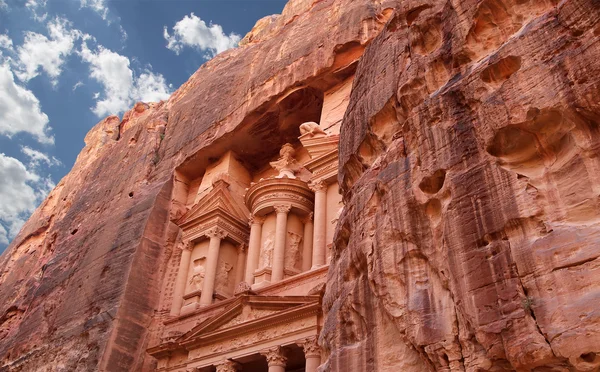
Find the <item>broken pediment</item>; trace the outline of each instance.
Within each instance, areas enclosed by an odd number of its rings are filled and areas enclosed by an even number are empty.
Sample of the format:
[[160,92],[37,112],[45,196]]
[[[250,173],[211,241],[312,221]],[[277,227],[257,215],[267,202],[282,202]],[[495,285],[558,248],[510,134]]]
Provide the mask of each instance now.
[[239,298],[219,314],[207,319],[182,336],[178,341],[183,344],[199,342],[203,340],[213,340],[232,332],[238,334],[254,331],[255,329],[288,320],[292,316],[304,313],[312,313],[320,310],[320,296],[270,296],[244,295]]

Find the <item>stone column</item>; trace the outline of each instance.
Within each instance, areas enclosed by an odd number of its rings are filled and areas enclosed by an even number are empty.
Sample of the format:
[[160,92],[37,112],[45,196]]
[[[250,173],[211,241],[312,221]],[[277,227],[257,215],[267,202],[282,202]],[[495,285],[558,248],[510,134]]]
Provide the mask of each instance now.
[[310,270],[312,265],[313,239],[313,213],[310,213],[303,221],[304,225],[304,229],[303,240],[304,240],[302,262],[302,271],[304,272]]
[[274,247],[272,264],[271,283],[279,282],[284,279],[284,266],[285,250],[287,234],[287,224],[288,214],[291,209],[291,205],[278,205],[274,207],[276,214],[276,223]]
[[206,232],[206,234],[210,239],[206,263],[206,270],[200,300],[200,306],[207,306],[212,304],[216,276],[221,240],[227,236],[226,232],[219,228],[215,227]]
[[236,372],[240,370],[241,370],[241,365],[238,363],[230,360],[226,360],[214,366],[216,366],[216,372]]
[[268,372],[285,372],[286,362],[287,364],[287,358],[283,354],[283,350],[278,346],[264,351],[260,353],[265,356],[267,360],[268,366]]
[[245,244],[241,244],[238,248],[238,253],[236,267],[235,286],[237,287],[238,284],[243,281],[244,277],[244,271],[246,259],[247,246]]
[[255,216],[250,217],[250,224],[251,228],[249,241],[248,254],[246,265],[245,276],[245,282],[251,286],[254,282],[254,272],[258,267],[259,260],[260,254],[260,250],[262,230],[262,226],[265,219],[261,217]]
[[189,241],[184,243],[182,247],[182,251],[179,268],[176,279],[174,291],[172,299],[172,304],[170,314],[172,316],[176,316],[180,315],[181,308],[183,303],[183,297],[187,281],[188,271],[190,263],[192,250],[194,246],[193,242]]
[[246,279],[243,280],[250,285],[254,284],[254,272],[258,267],[258,260],[260,257],[260,241],[262,234],[262,226],[265,221],[264,217],[252,216],[250,219],[250,243],[248,246],[248,258],[246,261]]
[[327,213],[327,198],[326,194],[327,190],[327,185],[322,181],[310,185],[311,190],[315,192],[314,228],[313,243],[312,266],[313,269],[324,265],[326,261],[326,251]]
[[321,350],[317,342],[317,337],[313,336],[304,340],[301,344],[302,348],[303,346],[306,361],[305,372],[316,372],[318,368],[321,363]]

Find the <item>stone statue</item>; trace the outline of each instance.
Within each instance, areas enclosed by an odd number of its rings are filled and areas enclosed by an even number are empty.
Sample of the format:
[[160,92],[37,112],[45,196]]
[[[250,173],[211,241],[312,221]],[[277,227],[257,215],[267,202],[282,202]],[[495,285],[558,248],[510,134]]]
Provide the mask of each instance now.
[[317,134],[326,135],[327,135],[320,127],[318,123],[312,122],[307,122],[300,125],[300,131],[301,135],[310,134],[313,136]]
[[272,254],[274,247],[274,233],[271,233],[266,239],[263,245],[261,252],[261,257],[262,267],[270,267],[271,265]]
[[275,178],[281,178],[285,177],[290,178],[296,178],[295,174],[303,168],[297,161],[294,157],[295,155],[295,150],[291,144],[287,143],[282,146],[280,153],[280,158],[276,161],[269,163],[275,170],[279,171],[279,175]]
[[216,277],[218,287],[225,289],[229,288],[230,281],[229,278],[229,274],[233,267],[232,265],[226,262],[222,262],[219,267],[217,273],[217,279]]
[[300,262],[301,253],[299,248],[302,240],[301,236],[293,232],[288,231],[288,238],[289,246],[287,251],[285,255],[285,268],[291,269],[295,269]]
[[204,257],[194,261],[194,265],[192,274],[193,274],[190,280],[190,284],[192,285],[195,290],[201,290],[203,283],[205,275],[205,270],[204,263],[205,259]]

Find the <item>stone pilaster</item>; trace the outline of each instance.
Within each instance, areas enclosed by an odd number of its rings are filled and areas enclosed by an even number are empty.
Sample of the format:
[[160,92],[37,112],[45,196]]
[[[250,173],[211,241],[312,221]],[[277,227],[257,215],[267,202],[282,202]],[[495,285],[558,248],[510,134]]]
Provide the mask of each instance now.
[[182,251],[179,268],[177,275],[172,301],[170,316],[176,316],[180,315],[181,308],[183,303],[183,297],[187,280],[189,265],[190,265],[191,255],[194,246],[194,242],[188,241],[183,243],[181,247]]
[[212,304],[215,282],[217,271],[217,266],[219,255],[221,240],[227,236],[227,232],[215,226],[204,234],[210,238],[210,240],[207,257],[206,270],[200,301],[200,306],[207,306]]
[[313,213],[311,213],[303,219],[304,229],[303,237],[304,243],[303,242],[302,263],[302,271],[307,271],[311,269],[312,265],[313,239],[314,230],[313,219]]
[[274,283],[278,282],[284,279],[284,263],[287,232],[287,224],[288,214],[291,209],[291,205],[276,205],[274,207],[276,214],[276,224],[273,257],[272,267],[271,282]]
[[313,250],[312,261],[312,268],[317,268],[325,264],[326,256],[327,209],[327,184],[322,181],[310,184],[311,189],[315,194],[314,221]]
[[245,279],[244,281],[250,285],[254,284],[254,273],[258,266],[260,254],[260,250],[262,230],[262,226],[265,219],[262,217],[252,216],[249,223],[251,228],[247,258],[246,262]]

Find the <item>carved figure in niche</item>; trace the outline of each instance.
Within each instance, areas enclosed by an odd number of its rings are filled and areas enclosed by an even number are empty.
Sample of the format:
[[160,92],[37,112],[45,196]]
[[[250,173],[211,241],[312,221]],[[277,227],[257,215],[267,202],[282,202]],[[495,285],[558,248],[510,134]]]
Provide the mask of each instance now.
[[285,268],[290,269],[295,269],[300,263],[301,255],[300,248],[300,244],[302,240],[302,237],[294,232],[288,231],[288,239],[289,245],[288,250],[285,255]]
[[272,255],[274,247],[274,232],[271,232],[266,238],[261,250],[261,267],[270,267],[271,265]]
[[216,277],[218,287],[224,289],[228,289],[230,285],[229,273],[230,273],[233,268],[234,267],[230,264],[226,262],[221,262],[217,271],[217,279]]
[[276,178],[281,178],[285,177],[290,178],[296,178],[295,174],[303,168],[297,161],[294,157],[295,155],[295,150],[291,144],[287,143],[282,146],[280,153],[280,158],[276,161],[270,163],[271,167],[280,172]]
[[307,122],[300,125],[300,131],[301,135],[305,135],[305,134],[309,133],[313,136],[317,134],[326,135],[326,133],[320,128],[319,124],[318,124],[314,122]]
[[205,269],[204,265],[205,261],[205,257],[202,257],[194,261],[194,265],[192,273],[192,277],[190,278],[190,282],[193,290],[201,290],[203,283],[205,275]]

